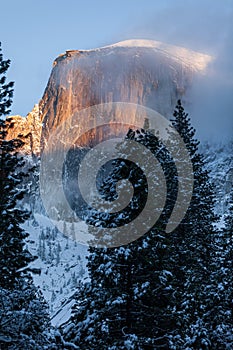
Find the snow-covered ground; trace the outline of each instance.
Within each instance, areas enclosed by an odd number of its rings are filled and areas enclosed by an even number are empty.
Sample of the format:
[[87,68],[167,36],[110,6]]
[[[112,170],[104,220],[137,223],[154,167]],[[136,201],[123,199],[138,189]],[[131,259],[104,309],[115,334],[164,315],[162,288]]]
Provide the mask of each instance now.
[[[87,246],[79,244],[60,232],[44,214],[40,213],[34,213],[34,218],[24,224],[25,230],[30,233],[27,243],[29,249],[33,255],[39,256],[30,266],[41,270],[41,274],[33,274],[35,284],[39,287],[50,307],[51,320],[53,325],[57,326],[65,322],[69,319],[73,302],[73,296],[77,288],[79,280],[88,279],[86,264]],[[229,204],[229,196],[233,183],[233,162],[232,158],[233,142],[228,142],[230,143],[211,145],[207,143],[202,146],[201,151],[205,156],[207,162],[206,167],[210,172],[211,178],[216,190],[216,195],[217,199],[216,206],[216,212],[221,216],[218,226],[221,227],[223,223],[222,219],[227,211]],[[67,226],[67,232],[72,228]],[[38,204],[37,208],[41,207]]]
[[49,305],[52,323],[55,325],[65,322],[70,316],[71,307],[73,302],[72,297],[76,290],[79,281],[87,278],[86,260],[87,252],[87,247],[76,242],[65,236],[56,229],[48,218],[40,214],[35,214],[34,220],[30,220],[24,224],[25,230],[31,234],[27,241],[27,245],[32,254],[39,257],[29,266],[32,268],[40,269],[42,273],[33,275],[35,285],[39,287]]
[[229,206],[230,191],[231,191],[233,184],[233,160],[232,156],[233,152],[233,142],[229,142],[215,143],[216,144],[204,143],[201,147],[200,151],[204,154],[206,162],[206,167],[210,174],[212,181],[216,194],[217,201],[216,202],[216,213],[221,216],[221,220],[226,213]]

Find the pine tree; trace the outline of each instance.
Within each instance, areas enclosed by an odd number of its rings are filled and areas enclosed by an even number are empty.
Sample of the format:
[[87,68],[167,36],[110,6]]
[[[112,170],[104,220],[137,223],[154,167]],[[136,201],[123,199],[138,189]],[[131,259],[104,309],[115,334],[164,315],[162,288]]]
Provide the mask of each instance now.
[[225,272],[227,276],[227,284],[226,288],[227,292],[227,298],[226,298],[228,305],[228,311],[230,311],[231,321],[231,325],[233,322],[233,273],[232,275],[233,267],[233,188],[230,195],[230,208],[227,216],[225,220],[225,231],[224,229],[225,237],[225,243],[223,247],[225,251],[225,255],[224,264],[227,270]]
[[[0,281],[0,286],[7,288],[13,288],[22,273],[22,271],[33,259],[29,252],[24,249],[24,239],[29,235],[19,226],[29,217],[26,211],[18,209],[17,205],[18,201],[22,199],[25,191],[20,186],[25,176],[22,170],[25,163],[22,157],[17,154],[17,148],[23,144],[20,140],[13,140],[7,141],[6,138],[7,133],[6,126],[4,119],[0,119],[0,184],[1,191],[0,204],[1,219],[0,226],[0,268],[1,272]],[[6,84],[6,73],[10,64],[9,60],[4,61],[0,50],[0,72],[1,76],[0,83],[0,118],[10,111],[9,110],[12,100],[13,88],[13,82]]]
[[9,290],[4,288],[0,288],[0,307],[1,311],[0,318],[0,348],[3,349],[16,350],[21,349],[42,350],[49,347],[51,343],[48,339],[49,335],[49,329],[50,325],[49,323],[48,308],[41,294],[33,284],[31,278],[27,281],[21,279],[18,283],[16,288]]
[[29,216],[28,212],[19,208],[19,203],[23,198],[25,193],[23,183],[26,177],[23,168],[25,163],[22,156],[17,153],[17,150],[22,144],[21,140],[16,139],[10,140],[6,140],[7,132],[7,128],[3,117],[8,113],[12,101],[13,89],[13,82],[6,83],[6,73],[10,64],[10,60],[4,60],[0,49],[0,186],[1,190],[0,203],[0,289],[0,348],[12,350],[21,349],[35,349],[42,350],[48,345],[47,334],[49,323],[47,308],[43,299],[37,289],[32,283],[32,279],[28,270],[28,264],[35,259],[25,247],[25,239],[29,234],[25,232],[21,226]]
[[190,119],[182,106],[181,101],[178,101],[172,121],[173,126],[182,138],[189,152],[190,158],[192,163],[194,180],[191,202],[184,218],[178,227],[171,233],[173,242],[172,257],[174,264],[174,271],[173,269],[177,301],[176,312],[182,316],[181,335],[184,341],[184,347],[191,347],[203,349],[209,349],[211,345],[209,335],[211,326],[208,321],[208,315],[213,307],[211,298],[209,297],[213,264],[213,258],[215,253],[214,242],[217,232],[214,226],[218,220],[214,212],[214,194],[209,175],[205,168],[204,158],[198,151],[199,142],[195,138],[195,129],[191,126]]
[[[174,318],[173,313],[175,302],[171,285],[172,276],[170,262],[170,243],[165,234],[165,226],[163,216],[156,226],[147,234],[136,241],[117,248],[89,248],[88,266],[90,282],[82,286],[76,298],[77,304],[70,325],[64,330],[65,338],[86,349],[149,349],[158,347],[168,348],[170,340],[177,331],[177,324],[178,320]],[[141,170],[133,164],[122,159],[114,164],[115,169],[101,189],[103,195],[107,198],[115,192],[117,181],[121,178],[126,178],[135,186],[134,197],[129,206],[123,214],[106,215],[102,216],[95,213],[88,221],[97,226],[101,223],[109,226],[120,225],[122,221],[130,219],[142,209],[146,200],[147,190],[146,179]],[[142,143],[160,158],[161,163],[170,162],[171,159],[156,137],[149,132],[128,130],[127,138],[134,139]],[[119,151],[123,153],[124,143],[119,146]],[[168,199],[167,210],[170,204]]]
[[168,347],[169,339],[176,326],[172,311],[173,304],[172,291],[170,284],[172,276],[164,262],[166,247],[164,241],[159,248],[151,250],[150,240],[146,238],[143,242],[109,250],[101,249],[101,251],[91,249],[91,257],[88,264],[91,281],[83,286],[77,294],[75,311],[70,324],[64,331],[66,338],[82,348],[91,349],[125,349],[127,344],[132,343],[132,349],[149,349],[157,346]]
[[[13,87],[14,83],[12,82],[7,83],[6,80],[6,73],[9,68],[10,64],[10,60],[4,60],[3,57],[1,47],[1,42],[0,44],[0,77],[1,75],[0,82],[0,117],[5,115],[9,113],[10,111],[10,107],[12,102],[13,92]],[[1,124],[2,126],[2,122],[1,120]]]
[[230,194],[230,207],[225,219],[225,227],[220,232],[216,240],[216,247],[217,245],[215,260],[215,268],[212,274],[212,291],[211,295],[213,306],[212,312],[210,313],[209,318],[211,321],[211,336],[213,347],[213,349],[231,349],[233,346],[233,293],[233,273],[232,275],[233,267],[233,189]]
[[[195,138],[195,131],[179,100],[171,123],[182,138],[188,150],[193,167],[194,183],[191,203],[183,220],[175,230],[168,235],[165,228],[177,198],[178,176],[172,156],[150,131],[137,131],[129,130],[127,137],[144,144],[158,159],[165,174],[168,192],[164,210],[158,221],[150,231],[138,240],[119,248],[89,248],[88,267],[91,281],[83,285],[77,294],[76,303],[70,323],[64,331],[68,340],[87,349],[155,349],[159,348],[172,349],[210,349],[212,345],[210,333],[211,325],[208,321],[208,316],[213,310],[210,292],[213,263],[215,230],[214,225],[217,219],[214,213],[214,200],[213,191],[203,158],[198,152],[199,143]],[[102,194],[107,198],[114,193],[115,185],[119,178],[126,178],[138,188],[125,216],[115,214],[102,216],[95,213],[89,218],[89,223],[111,227],[133,217],[133,208],[137,214],[146,199],[147,190],[146,182],[139,170],[125,161],[120,160],[107,182],[102,187]],[[171,147],[178,151],[176,141],[171,137]]]

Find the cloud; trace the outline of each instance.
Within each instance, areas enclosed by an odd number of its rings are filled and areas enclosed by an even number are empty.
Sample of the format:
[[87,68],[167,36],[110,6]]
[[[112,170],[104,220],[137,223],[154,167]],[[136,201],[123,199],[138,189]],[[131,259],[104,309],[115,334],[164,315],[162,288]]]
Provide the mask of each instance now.
[[146,18],[142,19],[136,25],[129,27],[129,35],[135,38],[144,38],[162,41],[171,44],[185,47],[190,49],[209,54],[215,57],[214,61],[210,66],[206,76],[197,78],[189,95],[191,102],[189,110],[192,121],[197,130],[197,135],[202,139],[213,139],[222,140],[232,137],[233,133],[233,39],[233,0],[198,0],[194,1],[188,0],[169,0],[162,3]]

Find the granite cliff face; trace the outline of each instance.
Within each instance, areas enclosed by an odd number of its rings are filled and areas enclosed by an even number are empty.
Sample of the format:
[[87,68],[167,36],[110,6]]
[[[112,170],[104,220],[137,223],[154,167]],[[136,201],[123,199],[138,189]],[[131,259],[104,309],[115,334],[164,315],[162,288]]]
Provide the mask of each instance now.
[[[43,121],[42,138],[45,142],[51,132],[77,111],[100,103],[123,102],[129,102],[145,106],[154,109],[166,117],[170,117],[179,98],[185,99],[184,95],[191,85],[195,75],[203,73],[211,60],[210,56],[205,55],[182,48],[166,45],[155,41],[137,40],[123,42],[97,49],[83,51],[77,50],[67,51],[55,60],[52,72],[44,94],[39,106],[41,117]],[[129,116],[129,124],[133,123],[133,115]]]
[[[128,40],[113,45],[91,50],[70,50],[58,57],[54,62],[52,72],[43,96],[39,103],[27,117],[14,116],[6,118],[8,125],[13,122],[13,128],[8,129],[8,139],[20,136],[25,143],[22,153],[40,155],[40,143],[42,139],[42,148],[51,133],[60,125],[76,112],[91,106],[103,103],[120,102],[129,102],[145,106],[154,109],[166,117],[170,118],[178,98],[182,98],[183,103],[187,102],[186,93],[189,89],[196,75],[205,73],[206,68],[212,58],[206,55],[175,46],[167,45],[157,41],[139,40]],[[129,113],[129,124],[134,124],[134,115]],[[89,140],[82,140],[85,145]]]
[[23,147],[20,150],[23,154],[39,156],[40,152],[40,143],[41,139],[42,123],[41,118],[39,114],[39,106],[35,105],[32,111],[28,113],[26,117],[23,117],[18,115],[14,116],[10,116],[6,118],[7,132],[7,139],[9,140],[15,138],[20,138],[24,143]]

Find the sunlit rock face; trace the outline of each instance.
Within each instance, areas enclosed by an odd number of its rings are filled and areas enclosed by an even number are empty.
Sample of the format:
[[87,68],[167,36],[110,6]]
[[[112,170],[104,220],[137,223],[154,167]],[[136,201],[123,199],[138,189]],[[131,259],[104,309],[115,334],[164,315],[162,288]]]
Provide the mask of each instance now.
[[[72,115],[78,111],[97,104],[116,102],[128,102],[145,106],[153,109],[168,118],[172,116],[177,99],[181,98],[185,103],[185,95],[191,85],[195,74],[203,74],[212,57],[178,47],[169,45],[154,41],[140,40],[127,40],[113,45],[91,50],[71,50],[61,55],[55,60],[52,72],[44,94],[39,106],[43,122],[42,139],[44,144],[51,133]],[[134,124],[134,113],[128,113],[129,124]],[[84,144],[88,144],[88,140],[82,140]]]
[[[196,75],[204,74],[212,57],[179,47],[165,44],[156,41],[142,40],[128,40],[116,44],[91,50],[70,50],[56,59],[44,94],[39,104],[26,117],[12,116],[7,118],[8,129],[8,139],[20,137],[25,143],[21,150],[25,154],[39,155],[50,134],[59,126],[68,127],[66,121],[80,110],[103,103],[109,103],[109,113],[119,113],[110,107],[112,102],[127,102],[142,105],[154,109],[165,117],[171,118],[177,99],[182,98],[184,104],[188,102],[187,93]],[[95,129],[94,134],[87,133],[82,137],[81,144],[90,146],[90,142],[98,142],[104,139],[103,133]],[[135,108],[127,111],[128,125],[134,125],[135,119]]]
[[24,154],[32,156],[33,155],[38,156],[40,153],[40,143],[41,139],[42,123],[41,118],[39,114],[39,109],[38,105],[35,105],[32,111],[25,117],[20,116],[18,115],[14,116],[10,116],[6,118],[7,131],[7,135],[6,139],[8,140],[20,138],[24,143],[23,147],[19,151]]

